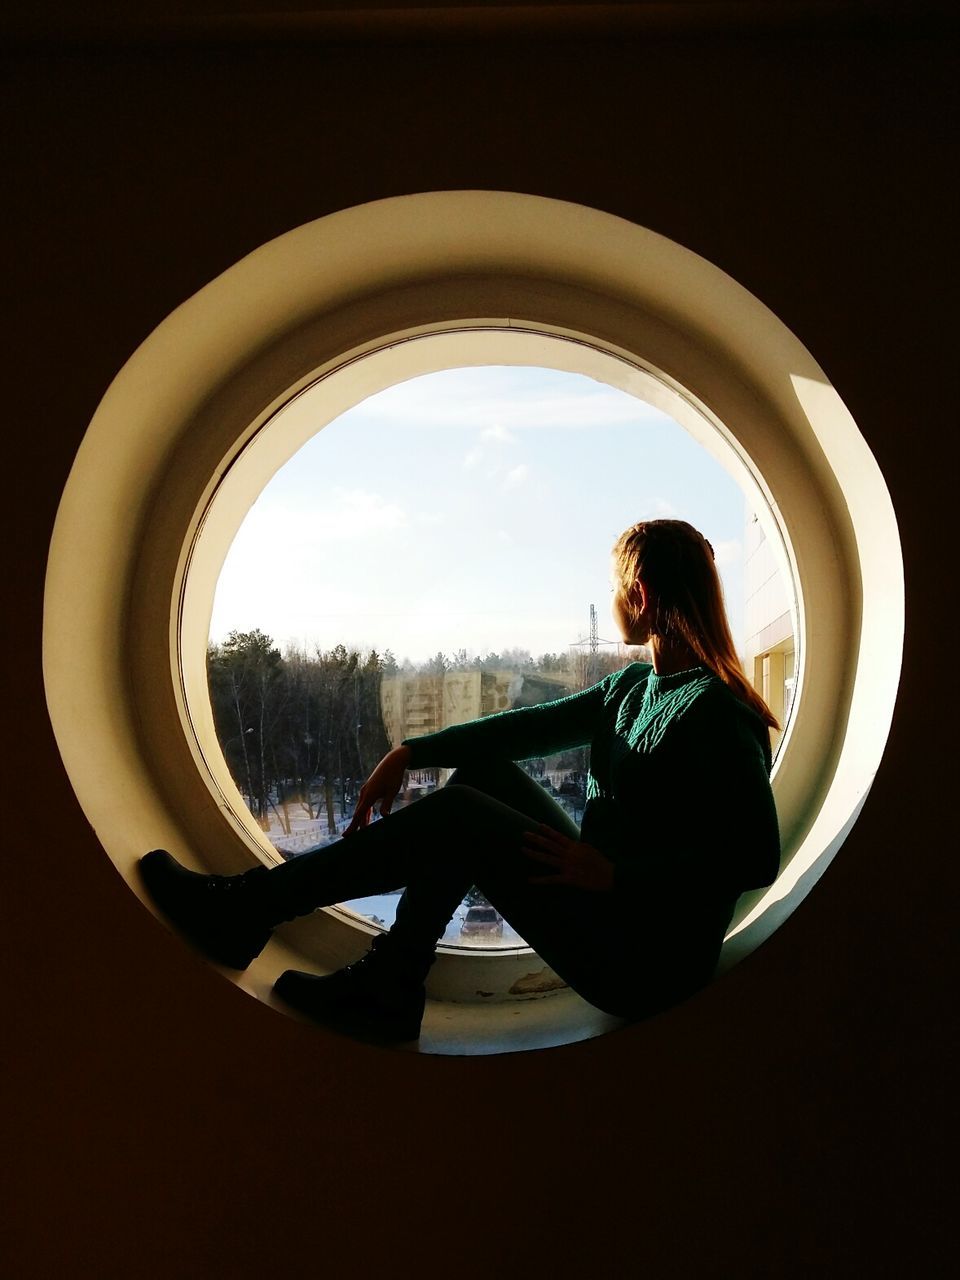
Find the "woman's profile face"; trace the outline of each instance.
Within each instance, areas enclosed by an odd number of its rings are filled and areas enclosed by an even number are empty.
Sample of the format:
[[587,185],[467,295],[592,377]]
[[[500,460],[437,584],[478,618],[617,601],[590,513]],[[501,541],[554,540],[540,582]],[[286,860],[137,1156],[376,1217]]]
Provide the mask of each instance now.
[[615,567],[611,576],[613,595],[611,606],[611,615],[624,643],[632,645],[642,645],[649,639],[649,632],[642,619],[638,619],[636,607],[632,607],[630,601],[630,591],[626,589]]

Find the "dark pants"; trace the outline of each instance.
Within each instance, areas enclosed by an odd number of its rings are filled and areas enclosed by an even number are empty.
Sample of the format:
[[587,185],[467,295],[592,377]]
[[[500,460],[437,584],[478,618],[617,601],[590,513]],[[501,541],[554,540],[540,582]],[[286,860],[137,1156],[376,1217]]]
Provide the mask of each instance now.
[[597,893],[566,885],[531,885],[530,876],[549,874],[550,868],[521,853],[522,835],[540,822],[578,840],[578,828],[541,786],[510,761],[497,761],[457,770],[445,787],[325,848],[301,856],[267,873],[267,897],[277,919],[289,918],[336,902],[405,888],[387,944],[415,970],[419,963],[425,973],[437,942],[468,889],[474,884],[548,965],[584,998],[609,1013],[637,1017],[667,1006],[710,979],[733,903],[720,925],[718,939],[695,938],[693,947],[664,925],[659,903],[643,902],[643,894]]

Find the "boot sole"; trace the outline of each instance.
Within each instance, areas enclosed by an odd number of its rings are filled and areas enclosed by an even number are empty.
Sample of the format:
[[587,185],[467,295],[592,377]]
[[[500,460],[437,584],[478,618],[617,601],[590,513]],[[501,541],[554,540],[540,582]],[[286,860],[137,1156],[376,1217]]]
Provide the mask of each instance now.
[[391,1044],[413,1042],[420,1038],[423,1007],[419,1007],[415,1014],[397,1015],[371,1002],[364,992],[351,988],[350,979],[342,979],[339,973],[325,978],[288,969],[277,979],[272,992],[286,1004],[316,1023],[370,1043]]

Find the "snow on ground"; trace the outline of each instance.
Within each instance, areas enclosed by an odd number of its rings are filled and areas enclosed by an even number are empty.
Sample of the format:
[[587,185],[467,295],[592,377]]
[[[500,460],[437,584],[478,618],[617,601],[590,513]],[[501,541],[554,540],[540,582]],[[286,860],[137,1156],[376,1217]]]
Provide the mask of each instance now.
[[[517,932],[504,920],[502,936],[473,936],[463,937],[460,932],[467,908],[462,902],[448,924],[441,942],[476,948],[501,947],[505,948],[522,947],[527,945]],[[389,929],[395,919],[396,909],[400,894],[378,895],[352,900],[343,904],[377,924]]]

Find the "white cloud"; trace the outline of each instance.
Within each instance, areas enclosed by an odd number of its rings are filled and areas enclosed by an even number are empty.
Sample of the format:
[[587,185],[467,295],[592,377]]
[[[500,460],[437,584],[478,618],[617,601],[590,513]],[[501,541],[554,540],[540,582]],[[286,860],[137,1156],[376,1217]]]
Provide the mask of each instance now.
[[481,431],[481,439],[493,441],[505,444],[512,444],[516,442],[516,438],[505,428],[501,424],[497,423]]
[[[488,457],[490,445],[511,445],[516,443],[516,438],[500,424],[495,424],[481,430],[479,438],[481,443],[470,449],[464,457],[463,464],[464,469],[469,470]],[[493,470],[487,472],[488,478],[492,478],[496,475],[497,471],[496,465]]]
[[293,548],[330,542],[341,542],[372,537],[387,531],[403,528],[409,524],[409,516],[403,507],[375,492],[357,488],[335,487],[318,492],[308,506],[259,500],[248,514],[234,544],[252,544],[267,536],[274,546]]
[[381,421],[415,421],[418,425],[448,428],[480,428],[484,440],[513,444],[516,431],[534,429],[587,429],[633,422],[668,421],[666,414],[634,396],[584,376],[547,374],[531,386],[531,370],[501,369],[500,386],[492,386],[490,369],[458,369],[411,379],[380,392],[363,402],[361,413]]
[[506,490],[518,487],[525,482],[529,474],[529,467],[525,464],[519,464],[507,472],[502,482],[502,489]]

